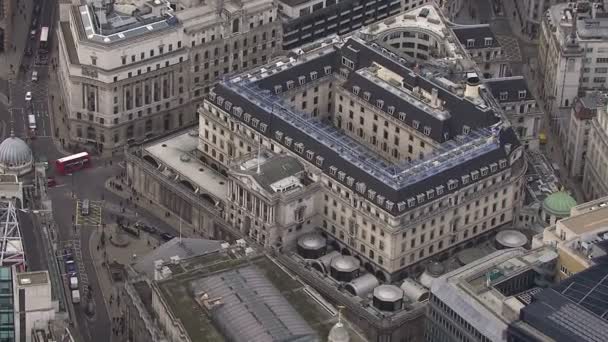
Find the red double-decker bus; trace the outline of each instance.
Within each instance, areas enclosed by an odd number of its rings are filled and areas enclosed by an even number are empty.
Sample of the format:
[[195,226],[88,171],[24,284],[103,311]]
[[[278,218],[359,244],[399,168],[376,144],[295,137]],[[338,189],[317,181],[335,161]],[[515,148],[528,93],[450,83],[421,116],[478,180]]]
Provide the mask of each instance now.
[[90,157],[87,152],[83,152],[64,157],[56,160],[55,165],[58,172],[64,175],[89,167],[91,163]]

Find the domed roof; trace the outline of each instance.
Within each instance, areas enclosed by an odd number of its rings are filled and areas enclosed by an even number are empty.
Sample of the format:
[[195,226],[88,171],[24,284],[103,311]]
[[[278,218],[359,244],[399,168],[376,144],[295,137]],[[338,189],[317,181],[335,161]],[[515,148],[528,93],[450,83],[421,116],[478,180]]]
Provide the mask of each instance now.
[[326,239],[319,234],[315,233],[310,233],[304,235],[298,239],[298,245],[303,248],[311,250],[315,250],[326,246]]
[[24,141],[17,137],[13,135],[5,139],[0,145],[0,163],[8,167],[14,167],[27,164],[32,163],[33,159],[32,151],[29,147]]
[[506,230],[499,232],[496,236],[496,241],[503,246],[508,248],[512,248],[524,246],[527,242],[527,237],[522,233],[518,231],[514,230]]
[[344,255],[340,255],[332,259],[331,266],[336,270],[342,272],[351,272],[359,268],[360,264],[359,260],[351,256]]
[[399,300],[403,298],[404,294],[403,290],[397,286],[384,284],[379,286],[375,288],[373,293],[375,297],[382,301],[389,302],[393,302]]
[[350,338],[347,330],[342,322],[337,322],[332,328],[329,333],[327,341],[330,342],[349,342]]
[[559,191],[552,194],[545,198],[543,202],[543,209],[547,212],[556,216],[562,217],[566,217],[570,215],[571,208],[577,205],[576,200],[565,191]]

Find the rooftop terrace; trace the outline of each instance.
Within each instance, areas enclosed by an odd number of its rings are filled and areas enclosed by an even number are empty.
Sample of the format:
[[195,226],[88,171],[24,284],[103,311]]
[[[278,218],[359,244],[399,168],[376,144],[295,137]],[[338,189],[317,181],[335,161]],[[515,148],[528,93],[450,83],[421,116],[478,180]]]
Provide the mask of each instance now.
[[[125,40],[152,32],[166,29],[177,24],[177,21],[173,14],[173,10],[169,1],[163,0],[145,1],[135,0],[130,3],[125,2],[118,4],[110,3],[103,0],[96,0],[94,1],[87,1],[87,4],[78,7],[82,27],[87,38],[92,41],[103,44],[109,44]],[[109,5],[110,11],[106,11]]]
[[171,136],[165,139],[158,140],[144,148],[147,153],[154,158],[156,162],[160,162],[163,166],[160,170],[168,176],[175,176],[179,175],[180,179],[189,181],[194,188],[191,190],[208,193],[219,200],[226,200],[227,196],[227,188],[224,177],[216,171],[210,168],[195,156],[198,144],[198,133],[195,131],[191,131]]

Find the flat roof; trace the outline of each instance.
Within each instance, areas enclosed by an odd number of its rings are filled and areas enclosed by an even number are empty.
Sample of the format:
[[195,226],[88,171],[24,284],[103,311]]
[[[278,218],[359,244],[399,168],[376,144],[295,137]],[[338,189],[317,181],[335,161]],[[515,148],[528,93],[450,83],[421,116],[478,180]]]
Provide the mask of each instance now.
[[[291,277],[266,256],[261,256],[251,259],[230,257],[227,253],[221,252],[205,257],[204,261],[198,263],[196,267],[187,272],[159,282],[157,284],[164,299],[173,314],[181,321],[192,341],[222,342],[226,339],[213,323],[210,315],[199,304],[194,297],[192,286],[195,282],[205,278],[220,275],[227,271],[249,266],[255,266],[256,270],[262,275],[279,291],[281,295],[319,336],[327,336],[334,323],[328,312],[320,308],[313,298],[304,291],[305,285]],[[352,331],[350,336],[356,336]]]
[[41,285],[49,283],[49,276],[47,271],[36,271],[38,272],[33,272],[17,273],[17,279],[19,286],[24,286]]
[[203,192],[208,193],[220,200],[227,200],[227,185],[226,178],[211,168],[195,157],[194,153],[196,152],[198,144],[198,132],[195,136],[190,131],[163,140],[159,140],[144,148],[147,153],[163,165],[170,168],[187,180],[196,188],[197,187]]
[[10,174],[3,174],[1,175],[0,176],[0,182],[5,183],[17,183],[18,181],[18,179],[16,175]]
[[600,228],[608,228],[608,206],[600,208],[578,215],[570,217],[559,221],[564,227],[570,230],[576,234],[580,235],[584,233],[594,231]]

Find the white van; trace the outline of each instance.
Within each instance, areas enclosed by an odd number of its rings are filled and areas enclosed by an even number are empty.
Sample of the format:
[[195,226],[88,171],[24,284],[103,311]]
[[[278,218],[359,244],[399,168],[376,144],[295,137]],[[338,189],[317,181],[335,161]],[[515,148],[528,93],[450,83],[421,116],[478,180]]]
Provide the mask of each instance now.
[[35,82],[38,81],[38,72],[39,71],[36,70],[32,71],[32,75],[31,80]]
[[70,284],[70,289],[73,290],[78,290],[78,278],[75,276],[73,276],[69,278]]
[[77,304],[80,303],[80,294],[79,290],[73,290],[71,291],[72,297],[72,302],[73,304]]
[[35,132],[37,127],[36,123],[36,119],[35,115],[31,114],[29,114],[28,117],[28,126],[31,132]]

